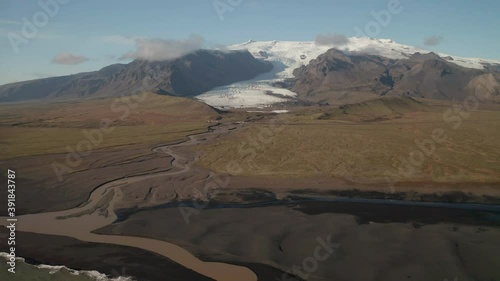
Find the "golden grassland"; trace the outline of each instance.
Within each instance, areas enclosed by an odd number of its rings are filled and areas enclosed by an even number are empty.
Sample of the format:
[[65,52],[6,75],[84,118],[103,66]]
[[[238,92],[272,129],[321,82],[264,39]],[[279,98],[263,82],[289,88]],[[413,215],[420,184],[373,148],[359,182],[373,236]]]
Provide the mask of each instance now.
[[[200,161],[201,165],[225,173],[228,162],[237,162],[242,169],[241,176],[276,177],[281,178],[328,177],[342,179],[354,182],[375,183],[383,183],[390,179],[397,182],[475,183],[500,183],[500,111],[498,106],[480,106],[476,111],[453,111],[453,104],[448,102],[399,99],[390,98],[339,108],[318,108],[311,110],[304,109],[281,116],[283,126],[279,127],[269,121],[248,126],[244,129],[223,137],[217,141],[197,148],[202,154]],[[433,137],[435,131],[443,133],[446,140],[437,143]],[[427,150],[421,148],[417,143],[426,143]]]
[[[465,110],[459,111],[457,105],[449,102],[403,98],[387,98],[337,107],[316,107],[296,109],[279,117],[280,129],[271,121],[277,117],[269,117],[260,121],[248,123],[246,127],[223,136],[216,141],[195,148],[202,153],[199,164],[219,172],[227,172],[228,163],[239,163],[242,170],[240,176],[286,178],[330,177],[355,182],[378,183],[386,182],[388,178],[400,182],[479,183],[500,183],[500,105],[481,105],[477,110],[469,111]],[[163,143],[180,139],[189,134],[205,131],[209,121],[219,116],[214,110],[202,103],[189,99],[147,94],[139,99],[123,98],[109,98],[57,103],[6,104],[0,105],[1,160],[24,156],[69,152],[67,147],[75,149],[78,143],[87,139],[83,132],[99,129],[103,120],[112,131],[103,131],[103,141],[96,148],[119,148],[126,145]],[[225,117],[225,122],[242,121],[250,114],[238,111]],[[433,137],[434,130],[441,130],[446,139],[438,143]]]
[[216,118],[217,114],[213,109],[199,102],[188,99],[150,94],[134,98],[109,98],[67,102],[16,104],[6,104],[0,105],[0,130],[2,137],[0,141],[0,149],[3,153],[0,156],[2,160],[25,156],[68,152],[67,146],[74,148],[80,141],[88,139],[83,132],[93,132],[100,129],[103,137],[101,143],[93,148],[106,148],[136,144],[148,144],[173,141],[184,137],[189,134],[205,131],[207,127],[207,120]]

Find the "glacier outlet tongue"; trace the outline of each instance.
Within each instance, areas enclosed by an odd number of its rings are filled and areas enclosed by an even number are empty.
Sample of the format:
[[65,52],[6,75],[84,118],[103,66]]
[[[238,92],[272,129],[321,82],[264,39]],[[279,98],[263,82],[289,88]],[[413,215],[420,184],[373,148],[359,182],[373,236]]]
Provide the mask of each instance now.
[[272,85],[275,82],[283,80],[282,78],[278,78],[278,72],[284,68],[278,62],[274,61],[272,71],[261,75],[251,80],[244,81],[225,86],[219,87],[196,97],[209,105],[220,108],[237,108],[260,107],[266,107],[279,102],[286,101],[286,98],[268,94],[271,93],[269,92],[288,97],[295,97],[296,94],[286,89],[276,87]]
[[254,57],[268,61],[273,64],[273,69],[269,72],[261,75],[251,80],[239,82],[226,86],[222,86],[196,97],[211,106],[222,108],[235,108],[266,107],[271,106],[275,103],[290,100],[286,97],[294,98],[296,94],[288,90],[273,85],[274,83],[282,81],[288,78],[293,78],[293,70],[303,65],[308,64],[310,60],[315,58],[332,47],[330,46],[317,46],[312,42],[300,42],[272,41],[262,42],[248,41],[247,43],[230,46],[229,49],[236,50],[241,50],[248,49]]

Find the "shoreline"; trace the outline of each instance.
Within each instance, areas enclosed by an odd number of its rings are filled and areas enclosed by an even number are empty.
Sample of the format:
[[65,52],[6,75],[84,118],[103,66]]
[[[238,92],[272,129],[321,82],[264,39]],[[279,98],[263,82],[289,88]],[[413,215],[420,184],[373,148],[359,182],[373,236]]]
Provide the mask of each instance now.
[[[74,270],[83,271],[96,271],[105,275],[110,279],[121,277],[134,277],[134,280],[145,281],[154,281],[161,280],[164,275],[171,276],[171,280],[178,281],[188,280],[199,281],[213,281],[213,280],[180,265],[160,255],[144,250],[132,247],[100,243],[86,242],[74,238],[56,235],[40,234],[20,231],[18,234],[20,238],[20,242],[18,246],[18,256],[24,259],[27,264],[34,265],[42,264],[55,267],[63,265]],[[0,227],[0,233],[4,233],[5,229]],[[3,249],[4,244],[0,243]]]
[[[26,232],[20,232],[20,237],[24,240],[20,248],[21,257],[16,257],[23,260],[25,264],[32,266],[44,265],[56,268],[63,266],[72,270],[83,272],[98,272],[105,275],[109,279],[96,279],[100,281],[155,281],[164,280],[165,273],[173,281],[189,280],[198,281],[205,281],[214,280],[197,273],[157,254],[143,249],[126,246],[81,241],[73,238],[54,235],[41,234]],[[239,261],[219,260],[206,257],[202,258],[207,262],[214,263],[227,262],[239,266],[248,268],[255,272],[260,280],[272,280],[283,275],[284,271],[263,263],[248,263]],[[41,247],[34,247],[39,240],[46,243]],[[147,261],[147,268],[143,268],[142,262]],[[107,258],[105,262],[101,262],[103,258]],[[4,230],[0,228],[0,234]],[[120,277],[123,279],[115,279]]]
[[[88,270],[76,269],[70,268],[64,265],[51,265],[43,263],[31,258],[16,257],[16,263],[22,263],[23,265],[32,267],[34,269],[41,271],[46,271],[46,273],[51,275],[61,273],[65,273],[70,274],[76,276],[82,276],[88,277],[89,280],[104,281],[137,281],[134,278],[125,276],[111,277],[107,275],[96,270]],[[8,259],[8,253],[4,252],[0,252],[0,258]],[[20,267],[18,264],[16,267]]]

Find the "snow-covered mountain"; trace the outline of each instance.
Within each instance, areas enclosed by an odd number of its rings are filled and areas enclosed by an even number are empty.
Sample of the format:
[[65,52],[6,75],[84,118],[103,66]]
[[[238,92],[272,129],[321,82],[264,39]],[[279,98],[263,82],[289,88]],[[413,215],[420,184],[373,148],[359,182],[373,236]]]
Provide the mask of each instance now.
[[[250,41],[240,44],[229,46],[229,50],[248,50],[254,57],[271,62],[274,66],[272,71],[248,81],[239,82],[226,86],[217,88],[196,97],[209,104],[218,107],[265,107],[277,102],[286,101],[287,98],[266,94],[270,92],[284,96],[296,97],[294,92],[272,85],[287,78],[293,78],[293,70],[308,63],[331,48],[336,48],[346,53],[351,53],[377,55],[393,59],[406,59],[416,52],[427,53],[431,51],[415,47],[399,44],[389,39],[361,38],[349,38],[347,45],[318,45],[311,41],[307,42],[287,41]],[[437,54],[452,63],[468,68],[483,69],[490,67],[500,67],[500,61],[458,57],[442,53]]]

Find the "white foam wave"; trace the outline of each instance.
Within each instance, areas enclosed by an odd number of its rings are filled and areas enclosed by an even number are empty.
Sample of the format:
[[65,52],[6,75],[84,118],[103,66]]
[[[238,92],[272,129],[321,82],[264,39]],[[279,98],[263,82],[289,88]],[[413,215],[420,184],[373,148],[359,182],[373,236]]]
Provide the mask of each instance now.
[[[88,271],[84,270],[80,271],[72,269],[62,265],[55,266],[40,264],[42,265],[32,265],[35,267],[44,270],[48,270],[50,274],[54,274],[62,270],[66,270],[68,272],[73,275],[84,275],[89,277],[97,281],[132,281],[135,280],[131,277],[122,277],[124,276],[111,278],[104,274],[97,271]],[[9,254],[4,252],[0,252],[0,257],[1,257],[7,260],[10,258]],[[25,262],[25,259],[16,256],[16,261],[21,262]]]

